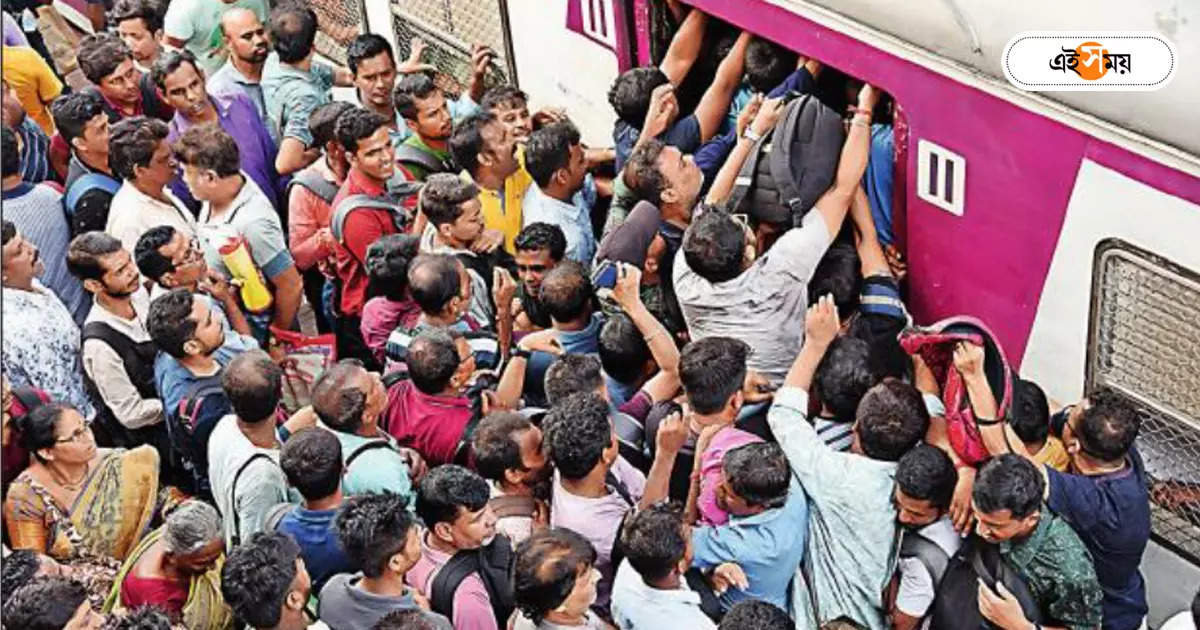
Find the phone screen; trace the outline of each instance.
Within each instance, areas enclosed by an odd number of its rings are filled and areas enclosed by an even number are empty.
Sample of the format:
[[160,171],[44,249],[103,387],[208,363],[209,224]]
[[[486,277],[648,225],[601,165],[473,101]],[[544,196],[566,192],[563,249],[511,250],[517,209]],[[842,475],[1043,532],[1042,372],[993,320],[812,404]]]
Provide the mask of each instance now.
[[611,289],[615,286],[618,276],[618,265],[609,259],[601,263],[592,274],[592,282],[594,289]]

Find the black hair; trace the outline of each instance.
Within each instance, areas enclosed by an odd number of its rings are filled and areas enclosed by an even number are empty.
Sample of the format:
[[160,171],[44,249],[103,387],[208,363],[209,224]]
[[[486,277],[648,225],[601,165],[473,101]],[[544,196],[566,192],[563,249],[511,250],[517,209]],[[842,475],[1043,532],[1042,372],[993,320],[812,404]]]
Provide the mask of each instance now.
[[346,50],[347,65],[353,75],[357,75],[358,64],[362,61],[386,52],[389,59],[395,64],[395,59],[392,46],[384,37],[375,33],[365,33],[359,35],[352,40]]
[[345,101],[333,101],[321,105],[314,109],[308,120],[308,128],[313,137],[313,146],[323,148],[331,141],[338,140],[336,133],[336,124],[341,115],[350,110],[356,109],[355,105]]
[[0,228],[0,246],[6,246],[10,240],[16,237],[16,226],[10,221],[5,218],[2,222],[2,228]]
[[346,151],[353,153],[357,150],[359,142],[370,137],[381,128],[386,126],[390,123],[385,117],[373,111],[360,107],[354,107],[343,112],[338,116],[334,127],[336,138]]
[[221,384],[235,414],[242,421],[252,423],[275,420],[277,411],[282,398],[282,384],[283,370],[265,351],[253,350],[235,356],[224,369],[221,376]]
[[761,600],[747,599],[737,603],[725,614],[717,630],[793,630],[795,624],[785,611],[770,603]]
[[248,540],[230,550],[221,571],[220,590],[225,601],[239,620],[255,628],[272,628],[279,624],[285,602],[297,572],[296,560],[300,555],[301,551],[297,543],[287,534],[263,531],[254,533]]
[[100,115],[106,115],[104,110],[102,97],[96,92],[91,90],[81,90],[60,96],[52,103],[50,108],[57,131],[70,147],[74,138],[82,136],[88,123]]
[[184,63],[190,64],[197,74],[202,75],[202,70],[198,65],[194,55],[191,51],[184,49],[180,50],[166,49],[153,63],[149,73],[152,81],[164,94],[166,90],[165,82],[167,77],[179,70]]
[[569,166],[571,148],[580,144],[581,139],[580,132],[569,120],[548,125],[532,132],[527,143],[525,151],[526,169],[540,188],[544,188],[548,185],[554,173]]
[[689,268],[707,281],[713,283],[725,282],[741,275],[745,249],[745,231],[727,213],[717,210],[711,210],[698,216],[686,230],[682,245],[685,260]]
[[417,389],[426,394],[438,394],[446,388],[461,363],[454,339],[445,329],[431,329],[423,331],[412,340],[407,349],[405,360],[410,378]]
[[280,452],[280,465],[289,483],[308,501],[318,500],[333,495],[339,488],[344,467],[340,442],[332,432],[316,427],[296,431],[283,445]]
[[434,621],[434,617],[419,608],[405,608],[393,610],[381,618],[372,626],[372,630],[441,630],[441,625]]
[[1020,440],[1025,443],[1033,443],[1045,441],[1049,435],[1050,421],[1049,407],[1047,399],[1042,389],[1034,382],[1022,379],[1014,379],[1012,401],[1009,423]]
[[1023,519],[1040,509],[1044,493],[1045,480],[1042,473],[1025,457],[1009,453],[992,458],[983,465],[976,479],[972,497],[978,510],[983,513],[988,514],[1007,509],[1015,519]]
[[682,511],[678,505],[666,503],[657,503],[645,509],[637,511],[628,518],[619,533],[620,547],[629,563],[642,577],[646,582],[664,579],[675,569],[685,554],[688,542],[684,535]]
[[306,5],[289,3],[276,7],[271,13],[269,19],[269,29],[274,48],[280,61],[284,63],[295,63],[303,60],[312,52],[316,34],[318,29],[318,18],[316,13]]
[[408,269],[411,262],[418,256],[420,237],[412,234],[389,234],[380,237],[366,249],[365,265],[369,281],[368,294],[381,295],[392,301],[403,301],[408,293]]
[[67,252],[66,261],[68,271],[81,281],[89,279],[100,280],[106,271],[100,261],[101,258],[122,250],[122,245],[120,241],[107,233],[100,231],[91,231],[80,234],[70,241]]
[[109,148],[109,164],[113,174],[123,179],[132,181],[135,177],[135,168],[148,166],[159,144],[166,141],[170,131],[165,122],[144,116],[135,116],[121,120],[110,127]]
[[507,84],[502,84],[488,89],[484,94],[479,104],[480,109],[489,111],[501,108],[516,108],[528,105],[528,95],[517,87]]
[[490,492],[488,483],[476,473],[464,467],[452,464],[445,464],[432,469],[421,479],[416,502],[416,512],[427,528],[432,529],[438,522],[451,524],[458,518],[461,508],[473,513],[486,507]]
[[746,360],[750,353],[749,345],[738,339],[727,337],[707,337],[690,342],[681,352],[679,366],[679,376],[690,406],[695,412],[706,415],[717,413],[726,406],[731,397],[743,388],[747,371]]
[[108,22],[115,30],[119,23],[131,19],[141,19],[152,36],[157,31],[163,29],[165,13],[164,7],[154,0],[116,0],[108,14]]
[[524,470],[520,449],[516,435],[535,428],[532,422],[523,415],[513,412],[494,412],[484,417],[479,423],[472,438],[472,448],[476,470],[486,479],[497,481],[503,480],[505,471],[511,469]]
[[591,472],[600,461],[603,452],[611,446],[613,431],[607,403],[599,396],[590,392],[580,392],[569,396],[552,407],[543,422],[544,440],[556,468],[563,477],[570,480],[581,479]]
[[603,377],[601,362],[593,355],[589,354],[566,353],[558,357],[548,368],[544,377],[544,387],[548,404],[553,407],[573,394],[581,392],[594,392],[605,384]]
[[88,35],[82,38],[78,44],[76,57],[79,68],[85,77],[93,84],[99,86],[102,80],[112,75],[125,60],[132,59],[132,52],[116,33],[108,32],[101,32]]
[[928,501],[932,507],[943,510],[949,508],[958,479],[958,474],[950,457],[940,449],[927,444],[917,444],[899,460],[895,475],[897,486],[907,496],[916,500]]
[[640,376],[647,361],[652,360],[652,354],[643,336],[629,316],[623,313],[618,313],[610,316],[601,329],[599,337],[599,357],[606,373],[618,382],[626,384],[634,383]]
[[659,140],[651,139],[635,147],[630,154],[623,171],[626,185],[631,189],[638,200],[645,200],[657,206],[661,205],[661,195],[667,187],[667,181],[659,169],[657,162],[666,145]]
[[831,245],[819,262],[808,285],[808,297],[809,305],[815,304],[821,296],[832,294],[841,321],[846,321],[858,308],[862,285],[861,262],[853,245],[839,242]]
[[886,461],[897,461],[909,450],[923,439],[929,426],[929,415],[920,393],[912,386],[896,379],[888,378],[869,389],[860,402],[856,413],[857,433],[862,450],[870,458]]
[[535,222],[526,225],[518,234],[514,240],[514,251],[534,251],[545,249],[549,251],[552,260],[557,263],[563,259],[566,249],[566,242],[565,235],[558,225],[542,222]]
[[41,561],[38,553],[27,549],[17,549],[4,559],[0,576],[0,605],[3,605],[16,589],[34,579],[41,567]]
[[745,55],[745,73],[747,82],[753,91],[766,94],[784,82],[797,66],[797,54],[773,42],[756,36],[748,44]]
[[479,189],[477,185],[454,174],[446,173],[430,174],[426,180],[420,196],[420,208],[431,224],[438,226],[456,221],[463,214],[463,205],[479,195]]
[[18,147],[18,142],[16,134],[11,128],[4,126],[0,131],[0,175],[6,177],[21,174],[21,157]]
[[867,391],[881,380],[881,375],[873,368],[870,345],[861,339],[849,337],[838,337],[833,341],[817,366],[813,381],[814,392],[818,400],[829,408],[837,422],[854,422],[859,403]]
[[552,319],[559,322],[568,322],[579,318],[585,314],[592,304],[593,290],[590,279],[580,264],[574,261],[564,260],[546,274],[539,290],[538,298]]
[[366,577],[377,578],[383,575],[391,558],[405,549],[409,534],[417,525],[410,511],[407,499],[401,495],[387,492],[380,494],[366,494],[347,499],[334,519],[334,528],[341,546],[353,565],[358,567]]
[[751,505],[763,507],[769,509],[783,506],[787,501],[790,472],[786,457],[778,444],[771,442],[757,442],[739,447],[726,452],[722,464],[724,475],[734,492]]
[[461,262],[454,256],[443,254],[420,254],[414,258],[408,266],[407,283],[411,296],[424,313],[440,313],[453,298],[460,296],[462,292],[460,268]]
[[1089,407],[1084,410],[1075,432],[1085,453],[1106,462],[1113,462],[1122,460],[1133,446],[1140,429],[1141,417],[1136,408],[1127,400],[1108,390],[1101,390],[1089,396]]
[[53,448],[57,443],[55,428],[62,418],[64,413],[72,407],[58,403],[53,402],[40,405],[16,420],[16,427],[18,431],[18,445],[41,462],[40,450]]
[[83,584],[76,580],[59,577],[39,577],[21,587],[9,595],[4,607],[4,623],[6,627],[24,630],[60,630],[65,627],[82,604],[87,603],[87,591]]
[[240,153],[237,141],[218,124],[192,125],[176,141],[173,146],[176,156],[180,163],[189,165],[198,169],[214,171],[218,177],[230,177],[239,174],[241,169]]
[[481,110],[456,123],[449,141],[449,148],[455,163],[462,169],[474,176],[479,167],[478,155],[485,149],[485,143],[482,133],[483,128],[490,124],[497,122],[497,118],[488,110]]
[[335,431],[353,434],[361,427],[366,406],[367,393],[350,383],[367,372],[362,363],[354,359],[343,359],[326,369],[312,386],[311,395],[313,410],[324,424]]
[[140,273],[154,282],[158,282],[162,275],[174,271],[175,267],[171,260],[160,253],[159,249],[169,244],[176,234],[176,230],[171,225],[161,225],[150,228],[139,237],[133,253],[133,257]]
[[150,604],[137,607],[132,611],[120,616],[111,614],[103,626],[103,630],[172,630],[170,618],[163,608]]
[[418,113],[416,101],[426,99],[439,89],[431,77],[424,73],[413,73],[405,76],[399,81],[393,91],[393,101],[397,112],[406,120],[416,120]]
[[628,70],[618,76],[608,94],[608,101],[613,107],[619,119],[637,129],[642,128],[650,106],[652,94],[657,87],[669,83],[669,78],[657,67],[641,67]]
[[558,608],[567,598],[574,589],[577,579],[589,579],[587,575],[580,575],[596,563],[597,554],[590,542],[574,531],[564,528],[555,528],[536,532],[516,546],[512,574],[512,584],[515,603],[522,613],[536,623],[540,623],[546,614]]
[[194,298],[192,293],[184,288],[177,288],[159,296],[151,302],[146,321],[147,330],[158,349],[175,358],[182,358],[187,355],[184,346],[194,335],[199,323],[190,319]]

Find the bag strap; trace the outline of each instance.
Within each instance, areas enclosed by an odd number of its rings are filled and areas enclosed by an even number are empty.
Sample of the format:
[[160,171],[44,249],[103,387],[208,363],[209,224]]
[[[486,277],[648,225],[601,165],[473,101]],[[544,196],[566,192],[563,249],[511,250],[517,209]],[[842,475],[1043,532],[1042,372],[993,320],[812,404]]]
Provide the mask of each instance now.
[[631,508],[637,505],[633,498],[626,484],[618,478],[609,470],[606,474],[605,483],[614,489]]
[[950,556],[935,542],[926,538],[918,533],[913,532],[904,536],[901,543],[900,556],[904,558],[915,558],[924,566],[931,576],[935,590],[943,577],[949,564]]
[[93,339],[100,341],[106,344],[116,352],[124,365],[133,365],[140,361],[135,351],[135,343],[127,336],[122,334],[106,323],[99,321],[91,321],[84,324],[81,336],[81,345],[88,340]]
[[241,544],[240,525],[240,518],[236,504],[236,490],[238,481],[245,470],[255,461],[261,459],[266,459],[275,462],[267,453],[257,452],[245,461],[236,471],[231,484],[230,495],[230,503],[232,514],[225,517],[227,518],[231,517],[234,522],[234,532],[231,543],[234,548]]
[[75,213],[75,206],[84,194],[95,188],[100,188],[110,194],[115,195],[121,184],[109,176],[99,173],[86,173],[74,181],[67,190],[63,199],[64,207],[68,215],[73,217]]
[[536,509],[538,503],[532,496],[516,495],[503,495],[489,499],[488,504],[491,507],[497,518],[502,518],[520,516],[531,516]]
[[277,530],[283,518],[296,507],[294,504],[285,502],[277,504],[268,510],[264,517],[262,531],[269,532],[273,532]]
[[395,204],[381,198],[363,194],[354,194],[344,198],[334,207],[330,227],[332,234],[339,243],[345,244],[344,237],[344,226],[349,215],[356,210],[363,208],[383,209],[394,213],[397,209]]
[[202,408],[204,400],[210,395],[219,392],[223,394],[224,390],[220,383],[220,374],[200,379],[191,386],[179,401],[178,418],[184,422],[184,428],[191,432],[195,428],[197,419]]
[[315,172],[306,170],[292,176],[293,177],[287,186],[290,197],[290,191],[293,186],[301,186],[316,195],[328,204],[332,204],[339,190],[338,186],[321,176]]
[[453,623],[453,606],[454,594],[461,583],[470,575],[479,571],[479,549],[458,551],[436,574],[433,578],[429,588],[430,602],[433,611],[443,615]]
[[452,169],[449,164],[429,153],[414,146],[405,144],[401,144],[394,149],[394,156],[397,163],[416,165],[422,167],[431,174],[436,173],[450,172]]
[[799,119],[804,108],[814,98],[809,93],[791,101],[776,127],[783,141],[773,148],[769,164],[779,193],[780,203],[791,211],[793,219],[801,212],[808,209],[794,207],[800,200],[800,189],[791,171],[792,152],[791,147]]
[[368,451],[380,448],[386,448],[394,450],[391,444],[385,440],[374,440],[361,445],[353,450],[346,459],[344,466],[344,470],[348,470],[354,460],[364,453]]

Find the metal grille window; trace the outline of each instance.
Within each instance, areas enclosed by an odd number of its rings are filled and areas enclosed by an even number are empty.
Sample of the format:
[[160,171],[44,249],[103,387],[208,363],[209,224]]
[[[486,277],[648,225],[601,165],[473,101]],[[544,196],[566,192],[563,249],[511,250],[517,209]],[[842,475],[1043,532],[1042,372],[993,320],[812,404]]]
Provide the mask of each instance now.
[[397,58],[404,59],[409,55],[411,39],[419,36],[427,45],[423,60],[434,65],[439,71],[438,83],[445,92],[456,94],[466,91],[472,73],[471,62],[471,48],[476,43],[486,44],[498,55],[487,76],[488,85],[508,83],[514,74],[506,45],[506,29],[504,24],[506,9],[504,0],[391,0]]
[[1140,408],[1143,420],[1137,443],[1146,465],[1151,490],[1153,530],[1157,539],[1194,562],[1200,562],[1200,381],[1196,367],[1200,358],[1200,275],[1117,239],[1104,241],[1097,247],[1094,269],[1087,372],[1088,391],[1104,388],[1126,396]]

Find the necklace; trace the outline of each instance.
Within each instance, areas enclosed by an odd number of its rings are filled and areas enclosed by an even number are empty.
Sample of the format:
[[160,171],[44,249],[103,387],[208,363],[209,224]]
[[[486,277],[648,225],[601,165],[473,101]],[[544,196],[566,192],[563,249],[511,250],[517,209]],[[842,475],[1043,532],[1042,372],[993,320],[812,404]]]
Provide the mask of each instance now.
[[60,475],[53,467],[47,467],[55,481],[64,488],[71,491],[77,491],[81,489],[84,482],[87,478],[90,471],[90,460],[86,465],[83,473],[79,479],[73,482]]

